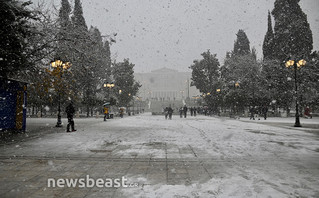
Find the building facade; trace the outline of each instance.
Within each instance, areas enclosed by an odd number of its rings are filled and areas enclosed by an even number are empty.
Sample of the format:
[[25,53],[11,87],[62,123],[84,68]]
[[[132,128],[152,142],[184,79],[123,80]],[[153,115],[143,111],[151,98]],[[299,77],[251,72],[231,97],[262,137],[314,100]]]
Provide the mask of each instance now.
[[191,77],[191,72],[179,72],[176,70],[165,68],[160,68],[162,69],[155,70],[148,73],[135,73],[135,78],[142,86],[139,91],[138,96],[142,98],[142,100],[169,101],[183,100],[195,96],[199,95],[199,92],[194,86],[190,87]]

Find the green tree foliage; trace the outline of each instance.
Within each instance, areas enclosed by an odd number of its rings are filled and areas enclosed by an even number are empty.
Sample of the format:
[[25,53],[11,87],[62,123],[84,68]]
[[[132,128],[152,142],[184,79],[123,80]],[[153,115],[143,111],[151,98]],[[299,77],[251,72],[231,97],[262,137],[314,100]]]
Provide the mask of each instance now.
[[86,106],[87,116],[93,113],[92,111],[93,107],[97,104],[96,89],[97,78],[95,78],[95,72],[94,70],[96,66],[93,54],[96,51],[92,51],[93,46],[92,36],[89,32],[83,15],[83,9],[80,0],[75,0],[74,5],[73,16],[71,17],[72,25],[72,44],[71,42],[72,50],[71,48],[73,59],[72,57],[73,71],[76,79],[77,89],[82,97],[82,104]]
[[275,58],[281,61],[285,61],[289,58],[299,59],[303,58],[305,59],[310,56],[313,45],[312,31],[310,29],[306,14],[302,11],[299,4],[299,0],[276,0],[274,6],[272,13],[274,17],[275,22],[274,31],[274,38]]
[[268,12],[268,27],[267,32],[264,38],[263,47],[263,55],[264,59],[271,59],[273,58],[274,50],[274,42],[273,44],[274,39],[274,35],[272,25],[270,12]]
[[298,100],[304,101],[306,103],[311,103],[308,99],[312,97],[304,97],[313,93],[313,87],[315,80],[311,80],[314,72],[313,64],[309,64],[311,51],[313,46],[312,33],[309,26],[306,15],[304,14],[299,5],[299,0],[276,0],[272,13],[275,22],[274,31],[272,33],[271,18],[268,14],[268,29],[264,39],[263,50],[264,57],[262,70],[263,84],[263,89],[266,90],[268,99],[275,102],[276,107],[281,107],[289,110],[295,98],[294,89],[294,70],[286,68],[284,64],[286,60],[291,59],[296,60],[305,59],[308,61],[307,65],[300,70],[297,71],[298,77],[297,81],[299,89],[299,95]]
[[217,88],[217,83],[220,75],[219,72],[219,67],[220,65],[216,54],[211,54],[209,50],[200,55],[204,58],[200,60],[194,60],[192,65],[190,67],[192,70],[191,86],[195,86],[196,88],[200,90],[200,92],[205,93],[211,92]]
[[250,43],[246,34],[247,33],[243,32],[245,31],[240,29],[236,35],[237,35],[237,39],[234,44],[233,54],[236,55],[246,55],[250,53]]
[[309,61],[299,72],[299,78],[298,78],[300,94],[300,102],[302,107],[310,106],[312,110],[317,111],[319,110],[319,105],[318,107],[319,101],[319,51],[314,51],[316,52],[313,52]]
[[263,102],[262,96],[262,92],[260,89],[260,67],[254,55],[249,53],[248,55],[236,56],[231,56],[225,59],[225,62],[221,69],[221,80],[224,84],[225,98],[225,105],[228,107],[237,107],[236,110],[243,110],[245,106],[254,105],[252,106],[259,105]]
[[104,68],[105,70],[105,74],[106,72],[107,76],[111,75],[111,58],[110,43],[107,39],[104,43],[103,48],[103,58],[105,66]]
[[57,34],[58,49],[56,52],[55,58],[58,58],[67,61],[71,61],[72,59],[70,48],[71,44],[72,44],[71,39],[72,41],[72,28],[70,18],[71,11],[71,7],[68,1],[69,0],[61,0],[61,6],[59,10],[59,15],[58,22],[59,30]]
[[12,73],[24,68],[30,65],[26,52],[28,41],[27,39],[31,34],[33,27],[27,20],[31,19],[35,17],[32,11],[28,10],[27,6],[32,3],[29,1],[25,2],[13,0],[0,0],[0,28],[0,38],[1,36],[0,45],[0,76],[5,78]]
[[219,62],[216,56],[218,55],[214,54],[211,54],[209,50],[208,51],[201,54],[201,56],[204,58],[200,60],[194,60],[192,65],[190,67],[192,70],[191,86],[194,86],[206,95],[205,100],[209,105],[211,107],[216,108],[218,99],[216,90],[220,88],[219,78],[220,78],[219,66],[220,66]]
[[233,112],[239,113],[243,112],[246,107],[252,105],[254,106],[261,105],[265,102],[264,95],[265,95],[261,87],[261,83],[262,79],[260,73],[261,73],[261,69],[260,65],[257,60],[255,47],[250,52],[249,42],[248,38],[243,30],[239,30],[237,34],[237,38],[234,44],[234,51],[231,53],[227,51],[226,57],[224,61],[224,65],[220,68],[221,76],[220,81],[222,85],[221,95],[222,95],[224,103],[224,107],[230,108]]
[[80,0],[75,0],[74,3],[74,8],[72,20],[74,27],[78,29],[82,29],[82,31],[86,32],[88,28],[86,24],[85,19],[83,15],[83,10],[82,5]]
[[112,73],[113,75],[115,87],[114,86],[114,91],[117,98],[118,104],[120,106],[128,106],[131,101],[138,91],[141,86],[138,82],[135,81],[134,76],[134,64],[130,63],[128,58],[123,60],[125,61],[116,63],[115,62]]
[[281,63],[276,60],[266,59],[263,62],[262,71],[261,75],[262,77],[261,89],[263,89],[265,93],[265,98],[269,101],[268,105],[272,100],[274,106],[283,108],[288,110],[291,105],[293,101],[293,71],[288,71],[287,68],[283,67]]

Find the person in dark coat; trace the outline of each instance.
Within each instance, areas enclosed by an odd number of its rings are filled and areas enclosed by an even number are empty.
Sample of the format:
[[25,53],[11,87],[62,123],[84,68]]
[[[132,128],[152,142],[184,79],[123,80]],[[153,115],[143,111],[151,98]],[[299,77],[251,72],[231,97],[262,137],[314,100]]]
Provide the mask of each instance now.
[[183,114],[183,107],[180,107],[179,111],[180,115],[180,118],[182,118]]
[[310,112],[312,111],[310,109],[308,105],[305,109],[304,114],[306,118],[312,118],[312,116]]
[[191,107],[190,106],[190,111],[192,117],[193,115],[194,109]]
[[183,109],[184,117],[185,119],[187,115],[187,111],[188,109],[186,105],[185,104]]
[[68,121],[67,128],[67,132],[71,132],[70,129],[70,125],[71,127],[72,132],[77,131],[74,128],[74,122],[73,117],[75,112],[75,108],[73,107],[73,103],[72,100],[66,108],[67,117]]
[[164,109],[165,119],[169,118],[168,117],[169,111],[169,107],[167,107]]
[[254,115],[255,117],[255,109],[252,105],[249,111],[250,111],[250,121],[251,119],[255,120]]
[[196,117],[197,110],[196,107],[193,107],[193,111],[195,112],[193,112],[195,117]]
[[170,107],[168,107],[168,114],[170,121],[172,119],[173,109]]
[[262,109],[262,113],[263,113],[264,120],[268,119],[267,118],[267,116],[268,108],[265,104]]
[[104,121],[106,121],[106,119],[109,119],[109,107],[105,106],[104,107]]

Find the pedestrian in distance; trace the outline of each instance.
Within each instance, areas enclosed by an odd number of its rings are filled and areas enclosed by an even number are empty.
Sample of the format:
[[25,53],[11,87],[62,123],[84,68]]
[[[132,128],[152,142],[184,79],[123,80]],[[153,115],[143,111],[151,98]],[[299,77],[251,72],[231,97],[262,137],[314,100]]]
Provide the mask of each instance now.
[[124,114],[124,108],[122,106],[119,110],[120,117],[123,118]]
[[193,115],[193,111],[194,111],[193,107],[190,107],[190,112],[192,117]]
[[75,109],[73,105],[73,102],[71,101],[66,108],[67,117],[68,121],[67,128],[67,132],[71,132],[70,129],[70,125],[71,127],[72,132],[75,132],[76,131],[74,127],[74,122],[73,118],[75,111]]
[[265,104],[262,109],[262,111],[264,119],[265,121],[267,118],[268,108]]
[[311,111],[308,105],[305,109],[304,114],[305,118],[311,118],[312,120],[312,115],[310,113]]
[[179,111],[180,115],[180,118],[184,117],[183,116],[183,107],[180,107]]
[[106,106],[104,106],[104,121],[106,121],[106,119],[109,119],[109,108]]
[[186,105],[185,104],[183,108],[184,118],[188,117],[187,116],[187,111],[188,109]]
[[255,114],[255,108],[252,106],[251,106],[249,111],[250,113],[250,121],[251,119],[255,120],[255,116],[254,118]]
[[166,107],[164,110],[165,119],[169,118],[168,117],[169,111],[169,107]]
[[256,118],[256,119],[260,120],[261,111],[261,107],[259,106],[255,106],[255,110],[254,108],[255,112],[254,113]]
[[170,107],[172,106],[168,107],[168,114],[170,121],[172,119],[173,109]]
[[193,112],[194,110],[193,114],[194,112],[194,117],[196,117],[197,110],[196,107],[193,107]]

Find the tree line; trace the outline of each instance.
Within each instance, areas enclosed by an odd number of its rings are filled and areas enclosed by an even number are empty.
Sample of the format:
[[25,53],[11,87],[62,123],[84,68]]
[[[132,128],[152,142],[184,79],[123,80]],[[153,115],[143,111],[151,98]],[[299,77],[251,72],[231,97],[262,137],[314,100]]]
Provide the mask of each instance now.
[[[111,59],[111,54],[110,45],[116,42],[115,38],[116,34],[108,35],[102,35],[98,28],[92,26],[88,28],[84,17],[82,5],[80,0],[74,0],[73,11],[68,0],[61,0],[61,6],[55,13],[47,9],[43,3],[31,8],[31,1],[25,2],[14,0],[1,0],[1,13],[5,13],[0,16],[1,29],[0,58],[0,76],[3,78],[16,79],[28,82],[28,106],[37,111],[42,111],[50,109],[54,112],[57,108],[59,100],[63,104],[70,100],[74,101],[77,106],[88,116],[93,115],[93,110],[100,107],[106,102],[111,100],[121,106],[127,106],[137,93],[140,86],[134,79],[134,64],[129,62],[129,58],[119,62]],[[107,89],[103,84],[112,82],[115,85],[112,91]],[[59,60],[65,64],[55,68],[51,63]]]
[[[190,67],[192,70],[192,81],[191,85],[196,86],[202,94],[204,100],[210,108],[217,112],[225,110],[229,110],[235,113],[242,114],[247,107],[252,106],[272,105],[274,109],[283,108],[288,112],[296,100],[301,104],[300,107],[311,106],[313,110],[318,109],[319,99],[319,68],[318,64],[319,56],[319,51],[313,51],[313,44],[312,33],[306,15],[302,10],[297,0],[276,0],[272,12],[268,12],[268,29],[264,38],[263,45],[263,58],[257,61],[256,51],[253,47],[251,50],[249,40],[244,30],[239,30],[232,51],[226,53],[223,65],[220,65],[216,54],[212,54],[209,50],[201,54],[202,59],[193,61],[193,63]],[[294,71],[290,68],[286,68],[285,64],[287,60],[292,60],[297,61],[302,59],[306,60],[306,65],[297,71],[298,77],[296,80],[298,87],[298,95],[294,90]],[[276,23],[272,27],[272,17]]]

